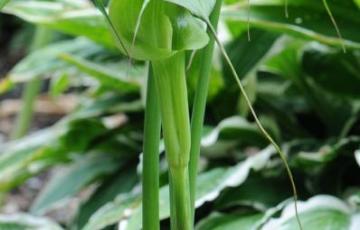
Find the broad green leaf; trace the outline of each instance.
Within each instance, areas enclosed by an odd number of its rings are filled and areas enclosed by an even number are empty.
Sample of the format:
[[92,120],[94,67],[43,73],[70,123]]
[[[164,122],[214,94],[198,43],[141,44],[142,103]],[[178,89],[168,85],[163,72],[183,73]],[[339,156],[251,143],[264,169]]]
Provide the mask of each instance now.
[[17,140],[6,144],[1,148],[0,161],[0,174],[3,175],[0,179],[0,191],[6,191],[22,183],[27,179],[41,172],[45,169],[56,164],[63,163],[69,161],[70,155],[76,153],[82,153],[86,151],[92,141],[102,135],[107,131],[101,121],[94,119],[73,120],[69,119],[68,121],[63,120],[52,127],[35,133],[22,139]]
[[[285,33],[294,37],[314,40],[328,45],[341,46],[342,42],[338,37],[329,17],[321,1],[301,0],[302,1],[293,0],[289,0],[289,18],[284,17],[284,8],[283,1],[275,0],[260,0],[251,3],[251,10],[250,23],[251,27],[255,27],[280,33]],[[360,48],[360,34],[358,28],[360,21],[358,14],[358,8],[352,6],[350,1],[338,1],[335,5],[328,1],[332,10],[341,32],[344,38],[345,45],[350,48]],[[228,21],[237,22],[239,26],[247,27],[248,21],[248,8],[246,4],[242,4],[235,8],[226,9],[223,13],[223,17]],[[342,2],[350,3],[348,4],[342,4]]]
[[58,126],[58,127],[50,128],[46,130],[43,130],[17,141],[5,144],[6,145],[1,146],[0,165],[0,174],[2,175],[0,178],[0,191],[5,191],[21,183],[26,179],[42,170],[50,162],[47,162],[47,156],[52,155],[51,149],[48,145],[51,143],[54,147],[58,144],[57,139],[66,132],[66,128]]
[[[296,89],[302,93],[300,100],[305,100],[307,106],[314,110],[323,124],[325,124],[329,135],[333,135],[333,136],[346,134],[348,131],[347,123],[351,121],[356,116],[354,112],[354,107],[350,100],[343,97],[337,97],[321,88],[311,78],[307,77],[302,67],[302,55],[306,47],[303,42],[300,42],[295,40],[284,41],[282,48],[268,58],[266,65],[270,72],[277,74],[287,80],[290,80]],[[279,95],[280,100],[284,95]]]
[[78,36],[84,36],[94,41],[107,47],[114,48],[115,45],[112,39],[112,36],[107,27],[105,20],[99,12],[88,4],[82,4],[84,7],[78,8],[64,2],[59,2],[39,1],[30,0],[26,1],[15,1],[7,5],[3,12],[14,15],[26,21],[71,35]]
[[266,143],[266,142],[258,130],[255,124],[249,122],[243,118],[238,116],[234,116],[236,117],[231,117],[223,120],[209,133],[203,137],[201,142],[203,147],[207,147],[217,143],[220,139],[225,140],[233,140],[239,137],[250,138],[247,140],[254,140],[254,143]]
[[[275,42],[279,36],[271,32],[269,32],[255,29],[251,31],[252,37],[251,41],[248,41],[248,38],[246,34],[241,34],[226,46],[226,49],[232,62],[233,63],[240,78],[244,78],[246,76],[250,73],[255,71],[264,60],[271,50]],[[231,84],[227,85],[233,89],[237,88],[234,84],[234,79],[230,78],[231,74],[229,68],[225,66],[225,72],[227,81]]]
[[138,177],[136,173],[136,167],[131,164],[123,169],[120,173],[115,174],[110,178],[106,179],[102,184],[91,196],[87,201],[82,204],[79,210],[74,224],[78,229],[82,229],[89,220],[92,215],[101,207],[107,203],[113,200],[120,194],[124,194],[130,192],[133,187],[135,186],[138,181]]
[[[244,161],[233,167],[225,168],[217,168],[199,175],[196,190],[196,207],[200,207],[206,202],[212,201],[218,197],[221,191],[229,187],[235,187],[240,185],[245,182],[251,170],[258,171],[265,167],[271,157],[274,154],[274,150],[270,146],[254,156],[250,156]],[[120,221],[119,226],[127,226],[124,229],[130,230],[141,229],[141,196],[128,195],[128,197],[121,196],[113,202],[107,204],[97,211],[90,219],[90,220],[84,229],[101,229],[105,227],[116,223]],[[164,219],[168,218],[170,214],[169,193],[169,186],[165,186],[160,189],[160,199],[159,203],[160,207],[160,218]]]
[[101,116],[105,114],[120,113],[124,113],[139,112],[143,110],[143,105],[141,100],[139,99],[130,100],[126,97],[115,94],[109,94],[103,95],[93,99],[84,100],[81,106],[75,111],[69,115],[70,119],[78,119],[92,117]]
[[347,53],[330,51],[324,48],[314,49],[305,50],[302,59],[302,64],[305,72],[320,86],[324,89],[333,93],[351,98],[360,98],[360,92],[359,88],[360,82],[360,73],[359,75],[360,64],[359,59],[355,52],[348,51]]
[[9,0],[0,0],[0,10],[7,4],[11,1]]
[[[294,157],[293,162],[294,166],[300,168],[309,172],[315,171],[327,164],[334,161],[342,156],[348,155],[352,155],[360,145],[360,137],[356,136],[344,138],[340,140],[335,143],[326,143],[320,146],[319,146],[312,150],[302,150]],[[292,149],[297,149],[300,147],[296,145],[290,148],[289,151],[292,151]],[[305,146],[305,143],[300,142],[299,144],[301,148],[301,146]]]
[[207,1],[201,0],[165,0],[167,1],[181,6],[185,8],[195,15],[198,16],[203,19],[208,19],[208,18],[211,13],[214,6],[215,6],[216,0],[205,0]]
[[101,51],[101,48],[97,46],[93,43],[86,39],[82,38],[78,38],[70,40],[58,42],[45,47],[33,52],[20,61],[15,66],[8,74],[8,76],[12,82],[16,83],[21,82],[28,81],[37,77],[39,77],[53,71],[66,69],[67,66],[65,62],[59,59],[59,55],[64,52],[73,54],[77,54],[78,56],[85,57],[92,55]]
[[[238,187],[228,189],[223,192],[215,202],[215,209],[220,210],[227,208],[243,206],[248,206],[260,211],[265,211],[270,208],[278,204],[287,198],[291,197],[291,192],[288,187],[283,177],[279,177],[278,175],[274,176],[263,177],[257,173],[252,173],[245,183]],[[262,192],[266,190],[266,193]]]
[[[252,41],[248,42],[248,38],[245,33],[241,34],[230,42],[226,47],[226,49],[232,62],[235,67],[240,78],[244,80],[247,79],[244,83],[249,83],[249,78],[256,77],[250,75],[255,75],[260,65],[271,51],[274,44],[278,37],[275,33],[258,30],[251,30],[252,37]],[[244,98],[239,94],[237,86],[227,65],[224,65],[223,72],[224,72],[223,77],[226,85],[214,100],[214,108],[220,117],[229,116],[235,113],[246,113],[245,107],[247,111],[247,106],[241,106],[240,108],[234,104],[244,103]],[[248,84],[246,88],[250,88]],[[254,97],[254,92],[251,93]],[[256,79],[252,80],[256,82]],[[251,98],[255,100],[255,97]],[[239,109],[243,109],[240,112]]]
[[[140,78],[144,71],[142,71],[144,68],[129,67],[128,63],[115,63],[123,67],[114,69],[115,65],[111,66],[105,66],[96,62],[86,60],[86,59],[68,54],[62,53],[59,57],[63,60],[70,64],[75,66],[81,71],[96,79],[100,83],[102,87],[110,88],[116,90],[120,92],[130,92],[139,91],[140,83]],[[131,68],[130,71],[126,69]],[[134,74],[135,76],[130,76]]]
[[64,229],[62,228],[57,224],[53,222],[48,219],[42,217],[38,217],[25,214],[19,214],[5,215],[1,214],[0,217],[0,229],[5,230],[56,230],[60,230]]
[[[319,229],[336,230],[352,230],[354,226],[358,226],[360,214],[353,211],[348,204],[337,198],[325,195],[319,195],[309,199],[305,202],[299,202],[299,210],[302,223],[305,228],[311,230]],[[293,208],[293,203],[284,208],[280,217],[272,219],[262,227],[263,230],[271,230],[275,229],[282,230],[296,230],[298,227],[295,220]]]
[[360,0],[354,0],[354,1],[357,5],[360,9]]
[[94,181],[101,176],[109,174],[113,172],[119,167],[121,162],[117,163],[114,158],[104,153],[94,153],[96,154],[91,154],[76,161],[70,166],[51,178],[49,182],[37,197],[30,210],[32,214],[40,215],[67,199],[77,194],[83,188]]
[[253,230],[257,226],[257,222],[261,220],[263,215],[261,214],[252,214],[240,213],[236,215],[237,214],[229,214],[213,213],[208,217],[200,221],[200,223],[196,226],[196,230],[249,230]]
[[[204,134],[201,142],[202,148],[202,154],[210,158],[220,156],[224,156],[228,155],[228,151],[239,145],[244,145],[249,144],[261,147],[267,146],[267,141],[259,131],[255,123],[251,123],[243,118],[238,116],[233,116],[235,117],[230,117],[223,120],[215,127],[211,128],[207,127],[208,131]],[[273,134],[276,133],[265,123],[265,127]]]

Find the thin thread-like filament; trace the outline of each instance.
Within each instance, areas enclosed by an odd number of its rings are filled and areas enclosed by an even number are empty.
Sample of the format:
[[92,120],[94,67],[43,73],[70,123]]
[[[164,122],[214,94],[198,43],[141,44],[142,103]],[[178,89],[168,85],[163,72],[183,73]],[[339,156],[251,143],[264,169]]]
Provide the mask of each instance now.
[[295,213],[296,219],[300,230],[303,230],[299,215],[297,202],[298,198],[297,190],[295,184],[293,175],[289,166],[286,159],[285,155],[279,146],[265,129],[262,125],[252,105],[250,100],[240,79],[224,47],[217,36],[215,30],[209,22],[207,22],[208,26],[218,45],[222,54],[224,57],[226,62],[229,66],[231,70],[232,74],[240,89],[240,91],[243,96],[258,127],[262,133],[269,141],[274,147],[278,153],[285,166],[291,185],[293,192],[294,203]]
[[344,52],[345,53],[346,53],[346,49],[342,35],[335,19],[327,2],[327,0],[323,0],[323,4],[331,20],[333,25],[334,25],[337,35],[341,41],[341,45]]

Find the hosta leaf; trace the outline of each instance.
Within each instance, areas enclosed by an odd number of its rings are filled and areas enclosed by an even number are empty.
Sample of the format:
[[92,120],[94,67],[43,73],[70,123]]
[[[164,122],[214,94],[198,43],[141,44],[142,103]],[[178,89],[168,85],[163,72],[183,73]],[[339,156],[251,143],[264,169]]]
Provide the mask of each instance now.
[[208,217],[204,219],[196,226],[196,230],[235,230],[233,229],[240,230],[253,230],[257,226],[257,222],[261,220],[263,216],[262,214],[251,214],[241,213],[237,215],[235,214],[231,214],[229,215],[217,213],[213,213]]
[[45,218],[41,217],[37,217],[25,214],[13,214],[11,215],[0,215],[0,229],[5,230],[28,230],[32,229],[41,230],[61,230],[64,228],[62,228],[57,224]]
[[245,119],[241,117],[236,116],[227,118],[222,121],[213,129],[207,134],[203,137],[201,142],[203,147],[208,147],[212,145],[217,143],[220,139],[225,140],[233,140],[237,137],[241,136],[245,138],[249,138],[249,140],[256,140],[255,143],[266,143],[266,142],[258,130],[255,124],[249,122]]
[[11,1],[9,0],[0,0],[0,10],[8,3]]
[[[303,1],[289,0],[289,18],[284,17],[284,1],[276,0],[260,0],[252,3],[250,22],[251,27],[255,27],[275,32],[284,33],[295,37],[313,40],[330,45],[341,46],[343,42],[339,39],[328,15],[321,1],[301,0]],[[360,34],[358,28],[360,20],[358,16],[358,9],[349,1],[339,1],[333,4],[332,1],[328,1],[332,10],[341,32],[344,38],[345,45],[351,48],[360,48]],[[223,13],[223,17],[227,20],[237,23],[245,29],[248,23],[248,8],[245,3],[236,8],[232,8],[226,9]]]
[[3,12],[14,15],[28,22],[44,26],[44,27],[62,32],[68,34],[76,36],[84,36],[94,41],[107,47],[113,48],[116,46],[108,29],[105,21],[101,14],[94,8],[87,4],[82,4],[83,8],[76,8],[71,5],[61,2],[37,1],[29,0],[27,1],[15,1],[7,5]]
[[26,179],[42,170],[47,164],[47,156],[52,154],[51,148],[47,145],[50,143],[56,147],[58,138],[65,133],[65,127],[55,127],[45,130],[43,130],[17,141],[6,144],[1,146],[0,163],[0,174],[2,175],[0,178],[0,191],[5,191],[21,183]]
[[77,160],[70,166],[53,177],[51,179],[36,199],[31,208],[31,213],[38,215],[42,214],[56,205],[69,198],[75,195],[84,187],[99,177],[99,176],[106,175],[115,171],[120,165],[112,157],[103,153],[95,153],[97,154],[92,154]]
[[82,204],[79,210],[74,224],[79,228],[77,229],[82,229],[89,220],[92,215],[100,208],[107,203],[114,200],[119,194],[123,194],[127,193],[131,191],[138,181],[138,177],[136,173],[136,167],[133,165],[129,165],[120,171],[120,172],[115,174],[110,178],[104,181],[100,187],[95,191],[87,201]]
[[1,146],[0,163],[0,191],[6,191],[16,186],[32,176],[36,175],[45,169],[51,166],[68,161],[71,153],[82,153],[88,148],[90,143],[97,137],[106,132],[104,125],[99,120],[91,119],[73,120],[69,119],[68,121],[61,121],[52,127],[37,132],[24,138],[5,144]]
[[305,50],[302,60],[302,64],[305,71],[316,83],[324,89],[333,93],[351,98],[360,98],[360,92],[359,88],[360,82],[360,75],[358,70],[360,69],[360,63],[356,53],[349,51],[347,53],[339,52],[335,52],[319,47],[318,49],[314,48],[314,49]]
[[[244,161],[233,167],[227,168],[217,168],[199,175],[196,190],[196,207],[202,206],[205,202],[212,201],[218,197],[221,191],[228,187],[240,186],[247,178],[251,170],[260,170],[266,165],[270,158],[274,153],[273,149],[269,147],[255,155],[248,158]],[[130,197],[121,196],[116,200],[104,206],[91,217],[89,222],[85,227],[85,229],[100,229],[106,226],[114,224],[120,221],[119,225],[127,227],[123,229],[131,230],[137,230],[141,228],[141,196],[134,197],[132,194]],[[168,218],[170,214],[169,193],[169,187],[165,186],[160,189],[160,218],[164,219]]]
[[[138,68],[129,66],[128,64],[122,63],[121,68],[115,69],[114,66],[105,66],[96,62],[87,60],[83,58],[68,54],[63,53],[59,57],[63,60],[70,64],[75,66],[81,71],[87,74],[95,79],[104,87],[116,90],[120,92],[128,92],[139,91],[140,85],[140,78],[144,71],[141,71],[144,68]],[[137,76],[127,76],[129,74],[133,74]],[[132,70],[122,70],[130,68]],[[140,71],[134,71],[136,69]]]
[[[265,211],[270,208],[276,205],[287,198],[291,197],[291,192],[288,187],[283,177],[276,176],[274,177],[264,177],[256,173],[252,173],[250,177],[245,181],[245,183],[238,187],[228,189],[221,194],[215,203],[215,208],[218,210],[222,210],[226,208],[236,207],[244,205],[252,207],[257,210],[261,211]],[[260,192],[266,190],[266,193]]]
[[208,19],[209,16],[212,11],[213,7],[215,6],[216,0],[165,0],[167,1],[181,6],[185,8],[191,12],[193,14],[202,18],[203,19]]
[[[299,202],[299,208],[300,216],[303,226],[307,229],[316,229],[339,230],[348,230],[357,229],[353,226],[358,226],[360,219],[360,213],[353,212],[353,210],[343,201],[335,197],[324,195],[319,195],[309,199],[307,202]],[[271,230],[275,229],[282,230],[294,230],[298,229],[295,218],[293,204],[291,204],[284,208],[280,217],[272,219],[263,226],[262,230]]]
[[66,69],[67,66],[65,62],[59,59],[59,55],[65,52],[73,54],[76,54],[81,57],[86,57],[92,55],[101,51],[101,48],[97,46],[89,40],[82,38],[79,38],[66,41],[62,41],[40,49],[30,54],[15,65],[15,67],[7,74],[11,81],[16,83],[28,81],[37,77],[39,77],[53,71]]
[[[228,151],[236,146],[240,144],[249,144],[258,146],[263,147],[267,145],[267,141],[259,131],[255,123],[251,123],[242,117],[234,116],[235,117],[230,117],[223,120],[215,127],[211,128],[207,127],[208,131],[204,134],[201,142],[202,148],[202,155],[209,157],[214,157],[228,155]],[[273,130],[267,125],[269,124],[264,123],[265,127],[273,134],[274,134]]]

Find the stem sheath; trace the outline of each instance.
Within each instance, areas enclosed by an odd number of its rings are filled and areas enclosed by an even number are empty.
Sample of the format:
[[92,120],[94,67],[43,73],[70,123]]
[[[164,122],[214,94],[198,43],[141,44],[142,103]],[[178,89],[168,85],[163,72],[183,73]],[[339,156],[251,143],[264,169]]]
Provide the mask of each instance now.
[[170,194],[171,212],[171,222],[172,230],[192,230],[191,213],[188,166],[189,162],[191,134],[190,133],[190,123],[188,103],[185,69],[185,52],[180,52],[167,59],[152,62],[154,71],[154,75],[158,93],[164,139],[167,159],[169,167]]
[[187,167],[182,167],[180,168],[170,168],[169,173],[171,183],[171,203],[170,201],[171,208],[172,214],[175,218],[171,220],[172,230],[192,230],[192,222],[190,221],[191,215],[190,199],[189,188],[189,176]]

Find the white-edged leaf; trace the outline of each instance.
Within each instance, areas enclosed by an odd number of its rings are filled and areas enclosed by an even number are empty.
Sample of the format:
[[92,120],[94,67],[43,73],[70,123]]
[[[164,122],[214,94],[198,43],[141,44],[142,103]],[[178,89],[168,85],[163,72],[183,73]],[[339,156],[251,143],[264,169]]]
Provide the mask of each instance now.
[[356,150],[355,153],[354,153],[357,164],[360,166],[360,149],[358,150]]
[[244,213],[238,214],[229,214],[213,213],[208,217],[200,221],[200,223],[196,226],[196,230],[247,230],[251,230],[255,229],[257,222],[260,221],[263,215],[261,214],[248,214]]
[[61,41],[50,45],[33,52],[20,61],[16,65],[8,74],[8,76],[12,82],[16,83],[28,81],[41,76],[50,72],[53,72],[57,70],[66,68],[67,66],[65,62],[59,59],[59,55],[62,53],[67,53],[76,54],[81,57],[87,57],[88,55],[92,55],[100,51],[102,49],[87,39],[81,38],[78,38],[65,41]]
[[113,157],[100,153],[91,154],[83,158],[79,159],[69,167],[65,169],[51,179],[36,199],[31,208],[31,212],[38,215],[43,213],[65,200],[75,195],[85,186],[92,182],[101,175],[103,175],[111,173],[118,168],[119,164],[115,161]]
[[40,230],[61,230],[64,228],[62,228],[57,224],[53,222],[48,219],[41,217],[37,217],[25,214],[14,214],[10,215],[0,215],[0,229],[5,230],[29,230],[33,229]]
[[[271,157],[275,152],[272,147],[268,147],[257,154],[249,157],[244,161],[233,167],[227,168],[219,168],[208,171],[199,175],[196,190],[196,207],[202,206],[205,202],[212,201],[217,198],[221,191],[228,187],[233,187],[241,185],[247,178],[252,170],[258,171],[265,167]],[[89,229],[93,230],[97,229],[101,229],[105,227],[119,222],[119,229],[133,230],[137,230],[141,228],[141,221],[142,215],[141,210],[141,196],[131,195],[127,197],[121,196],[113,202],[109,203],[96,212],[84,229]],[[170,215],[169,192],[169,187],[165,186],[160,189],[160,219],[167,219]]]
[[89,4],[85,4],[85,1],[75,1],[71,4],[64,1],[41,1],[27,0],[25,1],[14,1],[7,5],[3,10],[3,12],[16,16],[28,22],[71,35],[78,36],[84,36],[98,43],[110,48],[115,48],[115,44],[112,38],[112,36],[102,15],[93,7]]
[[[328,195],[317,195],[304,202],[298,202],[299,212],[299,216],[305,229],[315,229],[338,230],[353,230],[357,229],[359,223],[360,213],[356,213],[347,203],[335,197]],[[271,230],[275,229],[280,230],[297,230],[298,228],[296,221],[293,202],[284,208],[280,217],[271,219],[263,226],[262,230]]]
[[0,0],[0,10],[8,3],[9,3],[10,0]]

